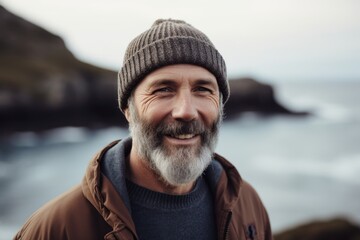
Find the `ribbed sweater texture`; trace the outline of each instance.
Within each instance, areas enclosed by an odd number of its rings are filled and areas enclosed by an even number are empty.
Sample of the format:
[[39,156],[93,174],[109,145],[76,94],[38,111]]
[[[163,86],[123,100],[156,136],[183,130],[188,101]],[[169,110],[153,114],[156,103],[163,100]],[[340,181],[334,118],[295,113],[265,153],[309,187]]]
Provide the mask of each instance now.
[[212,195],[208,186],[203,178],[199,178],[193,190],[189,193],[185,195],[171,195],[152,191],[135,184],[127,180],[126,182],[131,204],[131,212],[138,236],[141,240],[156,239],[166,239],[170,240],[177,239],[208,239],[206,240],[216,239],[216,228]]

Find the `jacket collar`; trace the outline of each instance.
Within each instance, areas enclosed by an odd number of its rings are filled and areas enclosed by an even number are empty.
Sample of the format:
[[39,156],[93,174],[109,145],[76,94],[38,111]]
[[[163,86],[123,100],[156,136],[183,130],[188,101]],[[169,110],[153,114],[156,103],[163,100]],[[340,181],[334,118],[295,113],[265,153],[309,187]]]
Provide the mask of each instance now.
[[[85,196],[99,212],[116,233],[123,232],[127,228],[136,236],[135,227],[131,217],[130,203],[125,181],[126,161],[126,156],[130,153],[132,138],[127,138],[121,141],[114,141],[97,153],[88,166],[82,185],[83,192]],[[218,211],[231,211],[240,194],[240,186],[242,182],[241,178],[233,165],[224,158],[215,153],[214,159],[208,168],[204,171],[204,176],[214,194],[214,201]]]
[[107,151],[117,144],[120,141],[114,141],[100,151],[95,156],[90,162],[89,164],[82,182],[82,190],[85,197],[97,210],[102,216],[105,221],[112,227],[113,231],[106,235],[106,239],[111,239],[111,236],[115,235],[119,236],[124,234],[129,235],[136,236],[135,226],[131,219],[131,215],[122,197],[118,194],[110,180],[102,173],[101,164]]

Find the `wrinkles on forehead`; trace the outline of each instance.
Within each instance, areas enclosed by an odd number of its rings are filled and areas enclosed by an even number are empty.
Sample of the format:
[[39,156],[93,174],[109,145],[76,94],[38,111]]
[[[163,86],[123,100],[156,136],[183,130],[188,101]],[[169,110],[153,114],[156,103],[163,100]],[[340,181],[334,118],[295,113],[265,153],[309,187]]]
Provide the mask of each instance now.
[[[200,85],[211,87],[215,91],[219,91],[219,87],[216,79],[214,75],[206,69],[201,67],[187,64],[179,64],[175,65],[171,65],[167,67],[156,70],[145,77],[139,84],[137,88],[141,85],[146,86],[146,88],[156,87],[160,85],[177,86],[182,84],[188,82],[193,86]],[[187,66],[193,66],[188,70]]]

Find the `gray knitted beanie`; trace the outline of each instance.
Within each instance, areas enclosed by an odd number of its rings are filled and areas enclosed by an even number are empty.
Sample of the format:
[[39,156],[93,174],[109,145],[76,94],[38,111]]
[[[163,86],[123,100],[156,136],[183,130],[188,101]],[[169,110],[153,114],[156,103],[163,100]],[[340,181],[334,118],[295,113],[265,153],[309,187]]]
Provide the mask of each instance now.
[[216,77],[219,88],[223,98],[222,99],[225,104],[229,97],[229,85],[227,79],[226,66],[223,58],[205,34],[183,21],[179,20],[165,19],[167,20],[159,19],[154,23],[150,29],[144,32],[131,41],[125,53],[123,65],[118,75],[118,97],[120,109],[123,111],[127,108],[128,100],[132,92],[142,79],[151,72],[163,66],[177,64],[194,64],[205,68],[209,71]]

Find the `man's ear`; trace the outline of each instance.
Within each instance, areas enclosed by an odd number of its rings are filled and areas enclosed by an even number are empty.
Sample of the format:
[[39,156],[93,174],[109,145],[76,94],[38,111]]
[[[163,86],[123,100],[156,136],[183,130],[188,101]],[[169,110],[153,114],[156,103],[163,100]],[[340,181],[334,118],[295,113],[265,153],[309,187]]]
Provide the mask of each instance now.
[[130,118],[131,120],[130,116],[129,109],[128,107],[124,110],[124,114],[128,122],[130,122]]

